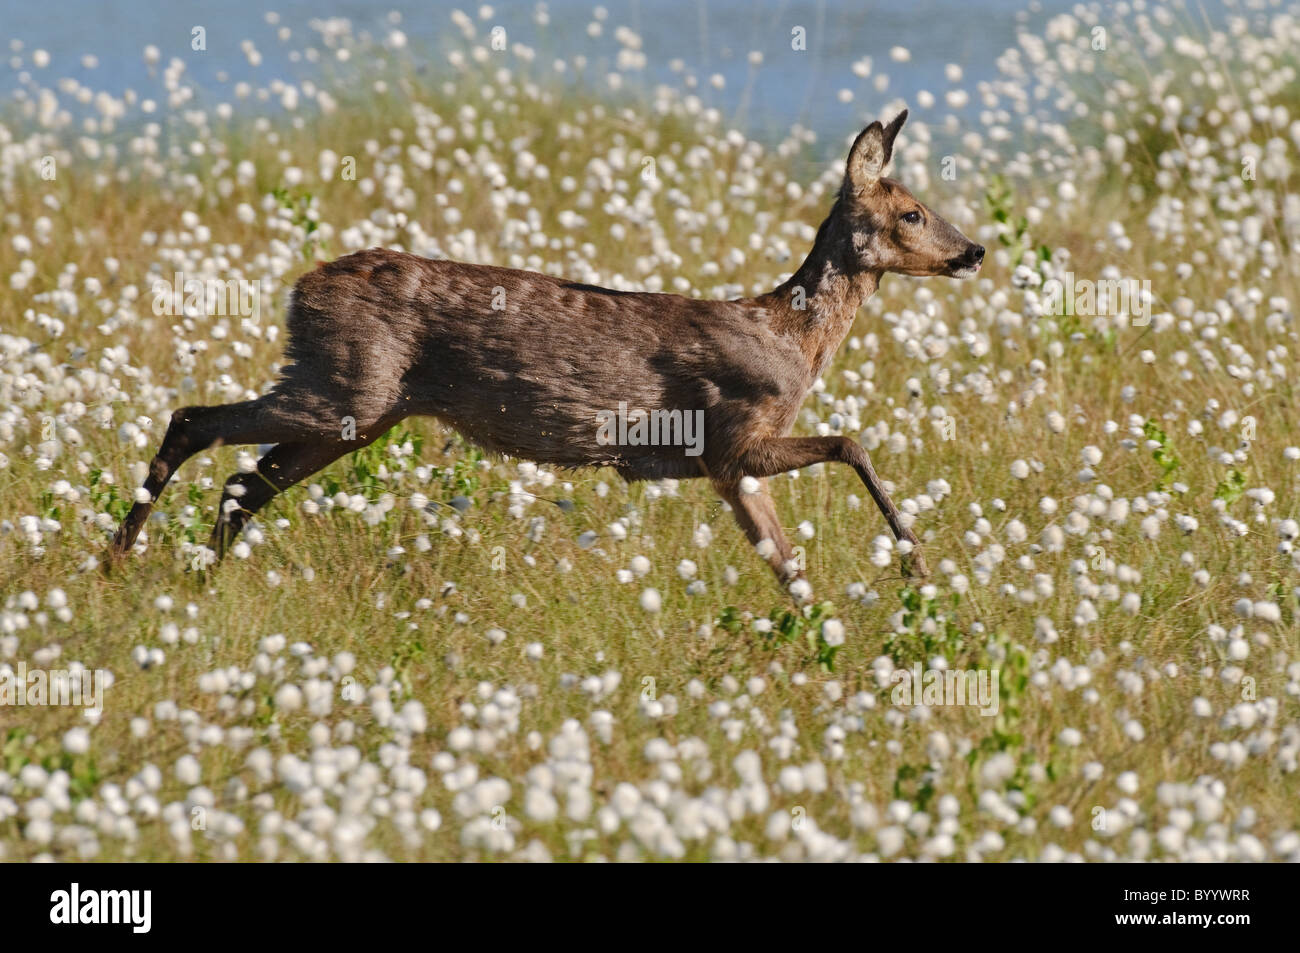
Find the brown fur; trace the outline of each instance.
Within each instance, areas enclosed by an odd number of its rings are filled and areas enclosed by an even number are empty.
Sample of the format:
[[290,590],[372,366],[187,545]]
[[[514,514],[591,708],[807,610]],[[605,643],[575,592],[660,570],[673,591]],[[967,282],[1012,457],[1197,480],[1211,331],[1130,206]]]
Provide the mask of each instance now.
[[[844,462],[857,470],[898,538],[917,543],[881,486],[864,448],[845,437],[788,438],[807,393],[846,335],[858,309],[885,273],[966,276],[977,270],[984,251],[919,202],[899,183],[881,176],[906,111],[886,127],[874,122],[854,142],[840,194],[807,259],[789,280],[763,296],[716,303],[666,294],[617,292],[520,270],[425,259],[376,247],[346,256],[304,275],[295,286],[287,316],[289,363],[273,390],[258,400],[217,407],[189,407],[176,411],[144,486],[154,500],[183,460],[217,443],[276,443],[253,474],[237,474],[228,481],[212,543],[220,554],[252,514],[277,493],[376,437],[408,415],[433,415],[489,450],[560,467],[613,466],[626,480],[709,477],[753,542],[769,539],[776,545],[769,561],[784,581],[798,576],[765,483],[755,495],[739,492],[742,476],[764,478],[822,461]],[[618,411],[621,402],[630,410],[703,410],[703,448],[696,457],[680,446],[613,446],[598,442],[597,413]],[[151,504],[135,504],[113,542],[116,555],[131,549]],[[356,440],[341,439],[347,417],[355,422]],[[926,572],[918,551],[911,568]]]

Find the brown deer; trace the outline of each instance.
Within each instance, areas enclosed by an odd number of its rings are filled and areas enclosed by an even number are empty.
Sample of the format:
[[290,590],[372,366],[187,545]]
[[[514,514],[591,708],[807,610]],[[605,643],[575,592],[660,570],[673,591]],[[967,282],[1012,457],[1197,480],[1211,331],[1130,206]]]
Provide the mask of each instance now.
[[[819,462],[841,462],[855,468],[901,545],[905,571],[929,575],[915,537],[884,489],[863,446],[845,436],[788,437],[807,394],[849,331],[861,303],[875,292],[883,273],[972,278],[985,252],[883,173],[907,110],[886,126],[874,121],[854,140],[840,193],[799,270],[770,294],[728,301],[704,301],[668,294],[618,292],[525,271],[428,259],[378,248],[353,253],[307,273],[295,285],[287,314],[289,364],[276,385],[260,399],[219,406],[190,406],[175,411],[143,486],[151,502],[135,503],[112,541],[113,556],[129,552],[161,491],[184,460],[217,444],[275,444],[251,472],[227,480],[210,544],[219,557],[251,517],[278,493],[375,439],[408,415],[433,415],[487,450],[560,467],[611,466],[626,480],[708,477],[741,526],[784,584],[800,578],[765,479]],[[636,439],[611,440],[598,424],[618,408],[637,408],[619,424]],[[702,412],[703,441],[683,447],[681,416]],[[645,439],[646,417],[666,415],[670,440]]]

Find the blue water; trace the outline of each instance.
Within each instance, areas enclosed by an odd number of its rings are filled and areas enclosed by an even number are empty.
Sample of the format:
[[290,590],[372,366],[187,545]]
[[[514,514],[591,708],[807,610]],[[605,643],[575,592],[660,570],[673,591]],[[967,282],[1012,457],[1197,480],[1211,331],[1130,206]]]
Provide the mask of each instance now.
[[[647,63],[641,80],[629,84],[634,93],[657,82],[682,83],[668,64],[678,58],[702,80],[696,92],[739,128],[772,142],[797,122],[815,131],[826,146],[834,146],[897,98],[905,98],[916,112],[916,92],[927,89],[938,99],[928,118],[936,123],[948,110],[941,97],[952,86],[943,74],[946,63],[963,67],[962,85],[976,102],[976,82],[995,78],[995,58],[1013,44],[1017,21],[1069,9],[1069,0],[1041,0],[1030,15],[1024,0],[918,0],[885,3],[836,0],[707,0],[609,2],[602,36],[593,39],[586,33],[596,5],[588,0],[551,0],[549,26],[539,29],[533,20],[534,3],[496,3],[491,18],[480,20],[478,4],[397,0],[379,4],[309,0],[229,0],[213,4],[139,0],[61,0],[53,4],[0,0],[0,47],[8,60],[11,40],[21,40],[26,69],[33,49],[46,49],[52,62],[40,75],[45,86],[63,75],[119,95],[126,88],[160,98],[161,80],[143,61],[142,50],[151,43],[160,49],[164,66],[173,56],[185,61],[187,78],[201,88],[200,104],[233,99],[229,86],[240,79],[260,86],[276,78],[291,82],[318,77],[320,68],[290,54],[309,45],[323,48],[309,21],[314,18],[347,17],[356,31],[384,37],[392,27],[388,11],[398,11],[411,55],[428,55],[433,71],[445,70],[445,50],[468,47],[448,15],[457,6],[474,18],[482,38],[497,24],[505,28],[510,42],[524,42],[537,49],[539,64],[581,53],[589,58],[588,76],[604,77],[619,51],[613,28],[624,24],[640,34]],[[873,59],[872,75],[863,81],[851,73],[851,65],[865,55]],[[191,29],[198,24],[206,29],[206,52],[191,51]],[[19,81],[7,62],[0,72],[0,92],[7,94]],[[251,67],[239,47],[251,38],[263,60]],[[792,29],[805,28],[807,50],[792,50]],[[888,51],[898,45],[911,51],[909,62],[893,62]],[[751,49],[764,53],[764,64],[752,73],[747,58]],[[879,72],[890,76],[888,89],[879,92],[872,83]],[[95,54],[99,65],[89,70],[81,63],[82,54]],[[725,77],[721,92],[706,80],[715,72]],[[836,96],[844,87],[853,91],[854,99],[845,105]],[[265,23],[268,9],[280,14],[278,26]],[[275,37],[281,26],[293,31],[287,43]],[[274,115],[280,108],[273,103],[255,106]],[[364,78],[364,64],[352,62],[353,74]]]

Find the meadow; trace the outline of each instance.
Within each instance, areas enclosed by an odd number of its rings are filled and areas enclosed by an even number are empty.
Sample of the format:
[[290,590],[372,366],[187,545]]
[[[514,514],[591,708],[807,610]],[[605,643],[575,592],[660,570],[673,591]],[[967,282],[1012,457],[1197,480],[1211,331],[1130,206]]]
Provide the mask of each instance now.
[[[764,144],[708,103],[707,76],[649,85],[637,34],[600,9],[584,28],[618,50],[611,74],[513,42],[490,8],[451,15],[455,49],[432,63],[412,50],[400,28],[364,37],[339,20],[266,24],[309,61],[330,64],[327,82],[256,84],[231,75],[226,97],[198,94],[186,79],[186,49],[144,49],[157,85],[118,96],[61,77],[18,38],[4,51],[20,91],[0,113],[0,860],[463,860],[1300,861],[1300,441],[1295,362],[1300,230],[1300,10],[1275,2],[1231,9],[1220,25],[1171,4],[1098,4],[1028,23],[995,82],[968,88],[954,63],[943,87],[903,103],[877,77],[907,62],[859,63],[843,83],[862,120],[830,144],[801,129]],[[613,288],[727,299],[771,290],[799,266],[840,185],[852,136],[905,104],[912,112],[894,153],[892,175],[990,252],[977,280],[886,278],[804,406],[796,434],[845,434],[863,443],[923,542],[932,578],[904,578],[889,531],[851,469],[818,465],[771,481],[780,516],[806,567],[811,596],[784,593],[705,481],[626,484],[610,471],[558,471],[484,454],[433,420],[412,420],[273,501],[219,566],[205,547],[226,476],[254,467],[259,447],[219,447],[188,462],[160,500],[133,554],[106,572],[106,550],[177,407],[256,398],[276,380],[288,288],[317,262],[371,246],[544,272]],[[940,697],[899,698],[900,671],[997,673],[996,713]],[[17,701],[21,671],[102,673],[101,709]],[[217,313],[187,282],[258,282],[258,313]]]

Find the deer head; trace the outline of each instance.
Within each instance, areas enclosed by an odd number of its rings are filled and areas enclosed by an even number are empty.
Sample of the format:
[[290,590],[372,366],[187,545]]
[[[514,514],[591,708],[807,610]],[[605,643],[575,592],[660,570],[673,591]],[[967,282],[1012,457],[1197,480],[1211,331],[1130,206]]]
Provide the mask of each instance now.
[[968,238],[912,195],[900,182],[882,176],[891,159],[894,141],[908,114],[905,109],[886,126],[874,121],[857,137],[850,152],[841,193],[842,213],[846,215],[858,264],[865,270],[923,276],[974,277],[983,261],[985,249]]

